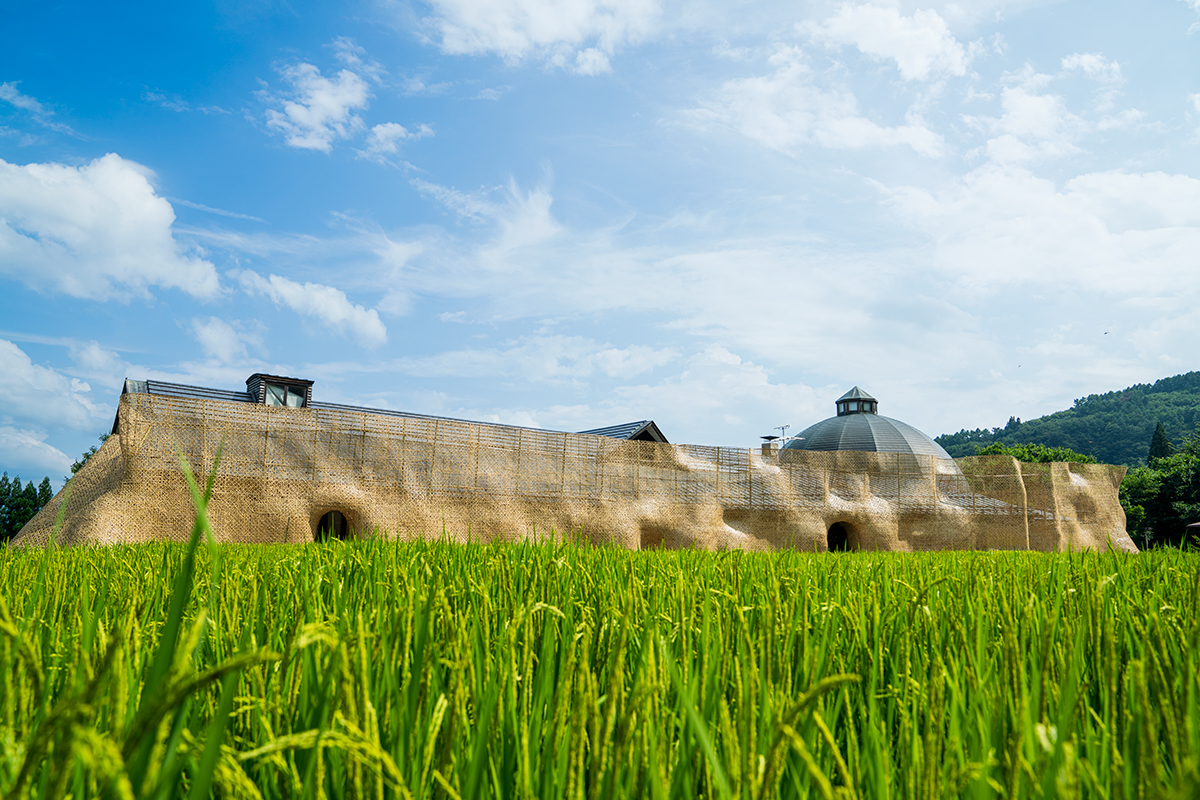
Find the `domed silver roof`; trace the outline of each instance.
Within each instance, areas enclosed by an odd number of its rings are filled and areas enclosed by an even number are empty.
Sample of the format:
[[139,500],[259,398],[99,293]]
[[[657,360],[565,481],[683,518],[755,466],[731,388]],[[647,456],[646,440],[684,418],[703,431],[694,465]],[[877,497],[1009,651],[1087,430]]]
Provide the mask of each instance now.
[[837,400],[838,415],[819,422],[800,432],[796,438],[786,444],[784,449],[819,451],[835,451],[839,450],[885,452],[931,455],[943,459],[951,459],[950,455],[929,436],[904,422],[880,415],[876,412],[877,401],[856,386]]

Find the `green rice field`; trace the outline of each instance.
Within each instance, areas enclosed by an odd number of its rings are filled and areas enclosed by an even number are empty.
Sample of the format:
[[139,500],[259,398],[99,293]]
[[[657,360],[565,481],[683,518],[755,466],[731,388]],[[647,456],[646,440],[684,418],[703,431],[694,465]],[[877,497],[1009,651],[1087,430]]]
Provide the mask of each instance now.
[[1200,787],[1200,556],[1172,550],[1139,555],[998,553],[834,554],[617,550],[562,542],[488,545],[371,540],[303,546],[209,546],[198,533],[191,544],[0,551],[0,790],[6,798],[130,797],[674,798],[1197,797]]

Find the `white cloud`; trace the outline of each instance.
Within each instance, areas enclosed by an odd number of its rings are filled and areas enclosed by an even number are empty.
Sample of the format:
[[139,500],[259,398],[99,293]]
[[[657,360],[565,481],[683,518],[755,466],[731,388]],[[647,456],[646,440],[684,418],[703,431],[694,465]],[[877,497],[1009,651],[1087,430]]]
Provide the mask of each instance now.
[[292,147],[330,152],[334,140],[349,137],[365,127],[364,120],[354,112],[367,108],[371,94],[367,83],[357,74],[347,69],[340,70],[332,79],[323,76],[317,66],[307,63],[279,67],[279,73],[291,86],[291,91],[283,94],[260,93],[260,97],[268,104],[281,106],[282,110],[271,108],[266,111],[267,127],[284,133],[286,143]]
[[593,76],[611,71],[610,61],[604,53],[595,48],[587,48],[576,53],[572,69],[577,74]]
[[[471,193],[463,192],[416,179],[411,182],[420,192],[431,196],[462,217],[495,226],[495,235],[475,250],[480,264],[486,269],[502,272],[521,271],[521,265],[512,262],[514,255],[528,248],[545,246],[561,234],[564,230],[551,213],[553,196],[549,188],[544,185],[527,190],[523,189],[513,180],[505,187],[494,187]],[[501,193],[501,201],[493,201],[487,195],[492,192]]]
[[356,44],[352,38],[346,37],[336,37],[331,44],[337,59],[358,74],[367,76],[372,82],[380,83],[387,72],[383,66],[368,54],[365,48]]
[[1094,53],[1076,53],[1062,59],[1062,68],[1067,71],[1080,70],[1089,77],[1103,83],[1120,84],[1123,80],[1119,63],[1105,59],[1102,54]]
[[18,90],[17,86],[19,82],[0,83],[0,100],[7,102],[15,107],[28,112],[34,120],[45,127],[70,135],[78,135],[68,126],[53,120],[54,112],[46,107],[35,98],[25,95]]
[[[18,466],[9,477],[11,479],[19,477],[21,468],[50,472],[66,473],[74,461],[60,450],[46,443],[47,434],[39,431],[15,428],[11,426],[0,426],[0,464]],[[38,482],[31,476],[27,475],[23,477],[23,483]],[[53,482],[57,483],[57,475]]]
[[173,237],[174,212],[169,202],[155,194],[148,170],[113,153],[80,167],[51,163],[20,166],[0,160],[0,271],[33,287],[99,300],[149,294],[148,287],[176,288],[202,299],[215,296],[220,287],[213,264],[191,253]]
[[91,388],[87,383],[67,376],[53,369],[34,364],[27,354],[10,341],[0,339],[0,374],[4,374],[4,380],[0,382],[0,424],[25,426],[31,423],[41,426],[84,430],[94,428],[105,419],[110,419],[115,410],[106,405],[93,403],[90,397]]
[[217,317],[197,318],[192,319],[191,331],[207,357],[219,363],[230,363],[244,360],[247,356],[245,337],[229,323]]
[[266,222],[262,218],[209,206],[179,198],[169,197],[168,200],[174,204],[179,205],[217,215],[232,218],[241,219],[258,222]]
[[620,379],[635,377],[672,361],[678,356],[672,348],[656,348],[640,345],[617,348],[608,343],[600,344],[586,337],[549,334],[524,337],[501,348],[477,348],[443,352],[430,357],[401,359],[394,365],[396,370],[414,376],[429,377],[505,377],[536,381],[578,380],[601,374]]
[[499,210],[496,204],[487,199],[483,193],[464,193],[452,188],[445,187],[420,179],[411,179],[411,184],[419,191],[434,198],[448,208],[465,218],[481,221],[482,219],[495,217]]
[[39,116],[48,113],[41,103],[34,98],[23,94],[17,89],[17,83],[13,82],[0,83],[0,99],[5,101],[20,109],[28,111]]
[[[1121,93],[1120,88],[1124,81],[1119,63],[1107,60],[1101,53],[1076,53],[1062,59],[1062,66],[1065,72],[1081,72],[1099,84],[1099,89],[1094,105],[1099,112],[1111,111]],[[1129,108],[1117,115],[1104,118],[1099,125],[1101,130],[1128,126],[1137,122],[1145,115]]]
[[1087,122],[1069,111],[1061,97],[1041,92],[1050,83],[1050,77],[1027,68],[1009,79],[1015,84],[1003,88],[1001,95],[1002,116],[998,118],[964,116],[967,123],[992,135],[985,146],[990,159],[1002,164],[1019,164],[1073,154],[1081,150],[1075,143],[1090,129]]
[[430,84],[426,82],[426,77],[416,76],[412,76],[403,80],[402,85],[404,94],[412,96],[415,95],[421,95],[434,96],[442,94],[454,85],[452,82],[441,82]]
[[548,187],[543,186],[524,191],[515,182],[511,181],[506,192],[507,202],[499,206],[495,218],[499,224],[499,236],[487,247],[481,250],[484,264],[496,268],[507,267],[509,258],[520,250],[538,245],[543,245],[561,234],[563,229],[551,213],[553,196]]
[[734,129],[743,135],[772,149],[791,154],[810,144],[836,149],[857,149],[886,146],[908,146],[923,156],[937,157],[944,149],[943,137],[929,129],[918,116],[910,116],[905,125],[893,127],[881,126],[863,115],[853,94],[846,90],[825,91],[813,84],[813,76],[798,48],[782,47],[769,60],[776,69],[773,74],[732,80],[725,83],[715,97],[690,114],[700,124],[711,122]]
[[433,130],[427,125],[421,125],[415,130],[410,130],[397,123],[390,122],[373,126],[367,138],[365,149],[359,151],[360,156],[369,159],[379,161],[399,153],[401,142],[423,138],[433,135]]
[[971,126],[993,136],[987,141],[986,150],[992,160],[1001,164],[1027,164],[1082,153],[1080,144],[1088,134],[1099,131],[1132,127],[1146,116],[1136,109],[1126,109],[1114,114],[1110,113],[1119,94],[1118,87],[1121,81],[1119,65],[1094,54],[1077,54],[1062,61],[1066,70],[1079,70],[1098,80],[1104,87],[1095,100],[1093,110],[1103,116],[1086,118],[1070,111],[1062,97],[1045,91],[1052,80],[1051,76],[1037,73],[1029,66],[1005,78],[1008,84],[1001,92],[1001,117],[967,116],[963,119]]
[[872,4],[853,5],[844,3],[835,15],[818,24],[810,23],[803,26],[815,40],[834,45],[852,45],[871,58],[894,60],[904,80],[924,80],[941,75],[964,76],[972,56],[950,31],[944,19],[934,10],[917,10],[910,16],[903,16],[897,8]]
[[129,370],[129,364],[123,360],[117,352],[104,349],[96,340],[86,342],[73,341],[68,345],[70,357],[75,366],[71,373],[90,381],[111,388],[120,388]]
[[326,326],[338,332],[350,331],[364,346],[373,347],[386,343],[387,338],[386,327],[379,318],[378,312],[350,302],[342,291],[327,285],[308,283],[302,284],[273,274],[265,278],[250,270],[232,273],[247,293],[265,295],[277,303],[285,305],[300,314],[314,318]]
[[512,64],[531,57],[583,74],[593,75],[610,70],[608,59],[620,46],[644,40],[657,28],[661,10],[659,2],[650,0],[432,0],[434,15],[427,21],[439,32],[442,51],[452,54],[473,54],[494,53]]
[[[761,443],[756,438],[750,441],[725,438],[714,440],[714,436],[729,437],[728,430],[746,429],[748,420],[756,420],[761,429],[750,435],[755,436],[776,432],[770,429],[777,425],[790,425],[789,435],[795,435],[809,423],[831,415],[834,405],[823,402],[829,397],[837,397],[829,390],[822,392],[803,384],[788,384],[775,381],[766,367],[744,358],[720,344],[710,344],[686,359],[683,370],[657,383],[619,386],[605,404],[607,423],[644,418],[656,418],[671,441],[718,444],[728,446],[752,447]],[[725,432],[712,431],[715,418],[725,422]],[[683,430],[704,432],[681,438]]]
[[1023,169],[990,165],[980,168],[939,191],[905,188],[888,192],[894,211],[911,225],[927,233],[935,244],[934,266],[970,291],[991,293],[1005,287],[1036,286],[1121,297],[1127,301],[1140,296],[1194,297],[1200,286],[1200,271],[1195,270],[1195,254],[1200,251],[1200,180],[1185,175],[1109,172],[1086,174],[1067,181],[1062,188]]
[[195,106],[184,100],[178,95],[167,95],[161,92],[145,91],[142,96],[144,100],[155,103],[166,109],[182,113],[194,111],[198,111],[206,115],[217,114],[231,114],[230,110],[217,106],[205,105]]
[[[1200,0],[1182,0],[1194,10],[1200,13]],[[1189,26],[1188,33],[1191,34],[1195,33],[1200,30],[1200,22],[1196,22]]]

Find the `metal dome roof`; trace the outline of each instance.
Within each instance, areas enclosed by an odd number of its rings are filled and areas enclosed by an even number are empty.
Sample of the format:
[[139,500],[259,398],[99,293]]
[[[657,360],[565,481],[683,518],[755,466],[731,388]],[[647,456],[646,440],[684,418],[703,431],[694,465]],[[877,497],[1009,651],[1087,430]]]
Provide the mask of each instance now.
[[[877,414],[872,411],[850,411],[821,421],[800,432],[796,438],[786,444],[784,449],[819,451],[863,451],[904,453],[934,456],[943,459],[951,459],[950,455],[929,436],[904,422]],[[839,403],[853,397],[875,401],[857,387],[839,399]]]

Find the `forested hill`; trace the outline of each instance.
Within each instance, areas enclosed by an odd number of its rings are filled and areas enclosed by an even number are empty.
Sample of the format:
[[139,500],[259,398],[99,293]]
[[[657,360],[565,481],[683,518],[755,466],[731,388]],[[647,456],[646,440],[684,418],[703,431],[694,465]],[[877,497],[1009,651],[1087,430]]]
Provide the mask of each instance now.
[[1102,463],[1144,466],[1156,426],[1161,420],[1171,441],[1178,443],[1184,435],[1195,431],[1200,422],[1200,372],[1190,372],[1160,380],[1152,384],[1138,384],[1122,390],[1077,399],[1071,409],[1023,422],[1014,416],[1003,428],[965,430],[935,438],[954,458],[972,455],[976,447],[998,442],[1004,444],[1035,443],[1053,447],[1067,447],[1077,452],[1094,456]]

